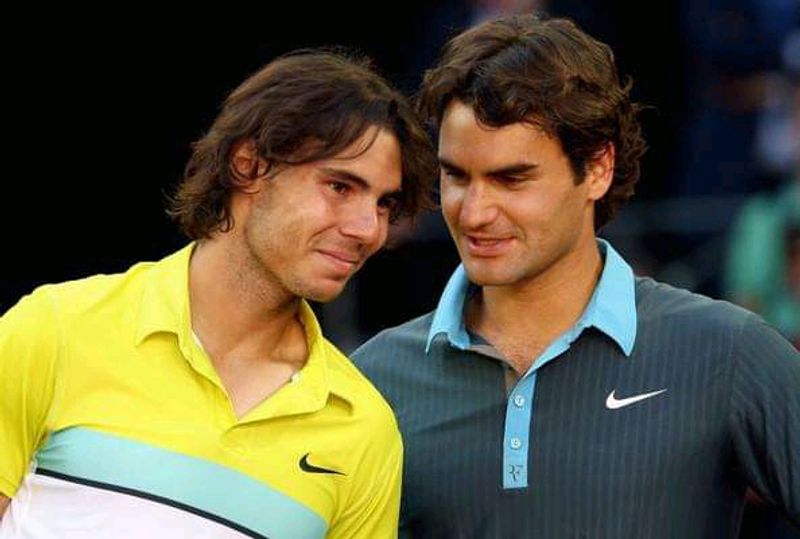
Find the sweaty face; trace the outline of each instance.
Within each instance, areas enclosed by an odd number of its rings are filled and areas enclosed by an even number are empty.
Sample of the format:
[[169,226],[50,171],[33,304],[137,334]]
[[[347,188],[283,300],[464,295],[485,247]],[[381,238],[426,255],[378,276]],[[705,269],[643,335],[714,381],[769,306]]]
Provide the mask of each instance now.
[[401,186],[402,171],[400,145],[392,133],[372,128],[343,152],[332,158],[297,166],[289,166],[266,178],[257,180],[257,191],[235,196],[246,197],[241,216],[235,216],[235,227],[241,226],[248,265],[277,286],[279,291],[318,301],[331,301],[341,292],[347,281],[386,241],[389,217]]
[[570,260],[581,249],[594,248],[593,203],[606,192],[589,171],[586,180],[576,186],[569,162],[558,141],[531,124],[519,123],[493,129],[479,123],[471,107],[454,100],[445,110],[440,130],[439,147],[442,210],[449,229],[471,281],[482,286],[518,286],[537,280]]

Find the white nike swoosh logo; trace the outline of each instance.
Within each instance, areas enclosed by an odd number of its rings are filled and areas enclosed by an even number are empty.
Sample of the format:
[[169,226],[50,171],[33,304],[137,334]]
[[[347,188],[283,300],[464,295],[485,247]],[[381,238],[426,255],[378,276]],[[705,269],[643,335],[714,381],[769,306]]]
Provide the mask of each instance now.
[[606,407],[609,409],[617,409],[625,407],[635,403],[661,394],[667,391],[666,387],[665,389],[647,393],[636,395],[630,397],[619,399],[615,398],[615,390],[611,391],[606,400]]

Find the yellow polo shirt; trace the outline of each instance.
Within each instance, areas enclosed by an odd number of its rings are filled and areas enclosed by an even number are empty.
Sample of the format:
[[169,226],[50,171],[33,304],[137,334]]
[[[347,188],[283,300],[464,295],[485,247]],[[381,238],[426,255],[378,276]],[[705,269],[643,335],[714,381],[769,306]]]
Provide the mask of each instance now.
[[402,443],[393,413],[377,391],[333,345],[325,339],[310,307],[303,301],[301,314],[308,340],[309,358],[303,369],[287,384],[239,420],[208,357],[192,337],[188,290],[189,246],[159,262],[137,264],[124,273],[40,287],[0,318],[0,492],[13,499],[0,525],[0,537],[150,537],[385,538],[396,536],[402,466]]

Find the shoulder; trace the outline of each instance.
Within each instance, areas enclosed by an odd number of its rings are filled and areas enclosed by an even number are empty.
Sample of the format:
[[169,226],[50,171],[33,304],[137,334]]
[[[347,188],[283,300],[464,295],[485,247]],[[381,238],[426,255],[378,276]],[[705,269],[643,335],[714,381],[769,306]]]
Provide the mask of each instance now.
[[707,348],[709,355],[722,355],[740,360],[754,359],[758,361],[770,354],[776,357],[797,359],[798,353],[788,341],[758,315],[726,301],[716,300],[646,278],[636,278],[637,315],[638,319],[637,342],[641,334],[643,339],[652,338],[663,344],[668,341],[679,347],[692,346],[695,350]]
[[399,442],[400,436],[398,426],[393,411],[382,395],[360,370],[342,352],[326,339],[324,342],[327,349],[329,380],[333,392],[346,400],[349,406],[352,420],[363,423],[365,436],[378,444],[386,444],[390,445],[394,442]]
[[24,297],[6,313],[6,316],[34,320],[38,318],[49,319],[62,323],[79,318],[83,315],[99,310],[116,300],[138,297],[135,291],[143,279],[141,278],[148,270],[152,263],[141,263],[133,266],[124,273],[110,274],[99,274],[75,280],[52,284],[41,285]]
[[742,327],[754,314],[727,301],[717,300],[648,278],[636,277],[636,293],[637,315],[641,325],[650,323],[669,324],[679,324],[687,329],[710,330],[717,329],[733,331],[739,331]]
[[380,332],[351,354],[355,364],[381,392],[390,404],[402,422],[405,409],[414,399],[408,398],[434,377],[431,371],[436,369],[436,362],[431,362],[426,353],[426,344],[433,316],[429,313],[400,325]]
[[368,370],[377,365],[384,364],[396,361],[398,357],[407,359],[419,357],[425,353],[425,349],[434,313],[431,312],[394,327],[383,330],[370,339],[353,352],[351,356],[358,367],[363,370]]

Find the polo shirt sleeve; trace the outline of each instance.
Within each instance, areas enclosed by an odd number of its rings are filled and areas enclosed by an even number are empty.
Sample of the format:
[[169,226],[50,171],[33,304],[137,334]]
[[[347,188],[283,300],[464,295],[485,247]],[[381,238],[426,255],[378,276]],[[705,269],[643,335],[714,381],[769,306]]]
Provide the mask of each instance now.
[[385,443],[375,444],[369,449],[368,458],[373,461],[365,464],[363,469],[378,471],[373,474],[360,473],[351,488],[350,501],[343,509],[341,517],[336,519],[327,536],[328,539],[392,539],[397,538],[403,461],[403,451],[401,437],[395,426],[389,440],[384,437]]
[[794,523],[800,525],[800,353],[787,341],[759,317],[751,315],[744,324],[739,337],[734,344],[734,359],[729,419],[736,460],[747,482],[768,502],[782,510]]
[[52,301],[45,290],[39,289],[32,294],[24,298],[0,318],[0,493],[11,498],[19,487],[35,452],[45,436],[45,421],[53,399],[56,361],[58,350],[58,329]]

